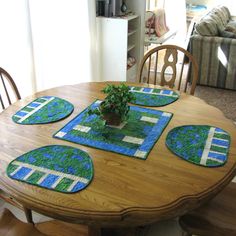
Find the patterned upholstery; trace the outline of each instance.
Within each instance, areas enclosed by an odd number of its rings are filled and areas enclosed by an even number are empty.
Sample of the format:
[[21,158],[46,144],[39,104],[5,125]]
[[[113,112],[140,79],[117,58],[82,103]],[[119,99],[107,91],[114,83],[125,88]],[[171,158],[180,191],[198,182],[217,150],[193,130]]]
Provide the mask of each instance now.
[[221,6],[213,9],[199,21],[196,25],[196,32],[201,35],[206,36],[217,36],[219,32],[220,31],[224,30],[224,29],[229,21],[230,19],[230,14],[229,9],[223,6]]
[[228,23],[231,19],[229,9],[223,6],[221,6],[213,9],[196,24],[194,32],[190,39],[190,51],[197,61],[199,66],[199,77],[198,84],[211,86],[221,88],[233,89],[236,90],[236,38],[221,37]]

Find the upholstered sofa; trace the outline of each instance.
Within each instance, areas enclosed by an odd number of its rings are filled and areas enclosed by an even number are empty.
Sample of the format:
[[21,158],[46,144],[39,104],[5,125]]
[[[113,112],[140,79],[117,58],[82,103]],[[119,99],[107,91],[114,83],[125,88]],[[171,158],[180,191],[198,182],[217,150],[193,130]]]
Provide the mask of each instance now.
[[209,12],[198,21],[195,24],[193,32],[190,38],[189,50],[197,60],[199,67],[199,77],[198,84],[211,86],[221,88],[231,89],[236,90],[236,21],[233,21],[228,8],[224,6],[218,6]]

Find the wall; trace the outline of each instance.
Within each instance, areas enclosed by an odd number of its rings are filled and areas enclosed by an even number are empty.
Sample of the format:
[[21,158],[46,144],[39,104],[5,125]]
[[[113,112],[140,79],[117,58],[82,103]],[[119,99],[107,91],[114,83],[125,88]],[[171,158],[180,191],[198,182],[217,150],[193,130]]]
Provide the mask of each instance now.
[[221,4],[222,2],[229,1],[227,0],[222,1],[224,0],[186,0],[186,3],[196,5],[205,5],[210,7],[214,7],[213,6]]
[[219,5],[224,5],[228,7],[232,15],[236,16],[236,1],[234,0],[186,0],[186,3],[190,4],[199,5],[205,5],[209,8],[208,9],[214,8],[212,7]]

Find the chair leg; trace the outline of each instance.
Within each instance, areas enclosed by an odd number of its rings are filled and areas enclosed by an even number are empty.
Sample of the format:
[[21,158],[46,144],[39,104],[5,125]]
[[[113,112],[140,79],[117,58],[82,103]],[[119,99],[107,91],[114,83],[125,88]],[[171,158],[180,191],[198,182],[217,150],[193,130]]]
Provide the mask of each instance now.
[[182,234],[182,236],[191,236],[193,235],[187,232],[183,231]]
[[28,223],[34,224],[32,216],[32,211],[29,209],[23,206],[23,209]]

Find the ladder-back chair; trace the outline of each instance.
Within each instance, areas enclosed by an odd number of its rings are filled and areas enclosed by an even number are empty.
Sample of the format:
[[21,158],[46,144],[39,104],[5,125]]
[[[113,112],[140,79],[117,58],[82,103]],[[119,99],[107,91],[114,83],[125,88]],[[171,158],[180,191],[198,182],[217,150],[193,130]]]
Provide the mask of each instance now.
[[[197,63],[195,59],[188,51],[181,47],[174,45],[162,45],[152,49],[145,54],[140,64],[137,77],[140,83],[157,84],[164,86],[168,86],[172,88],[186,92],[190,89],[190,94],[193,95],[195,90],[198,77],[198,67]],[[191,83],[188,83],[191,73],[192,75]]]
[[0,105],[0,111],[5,109],[6,108],[10,105],[17,100],[21,99],[21,97],[18,90],[16,85],[14,81],[10,75],[7,71],[0,67]]

